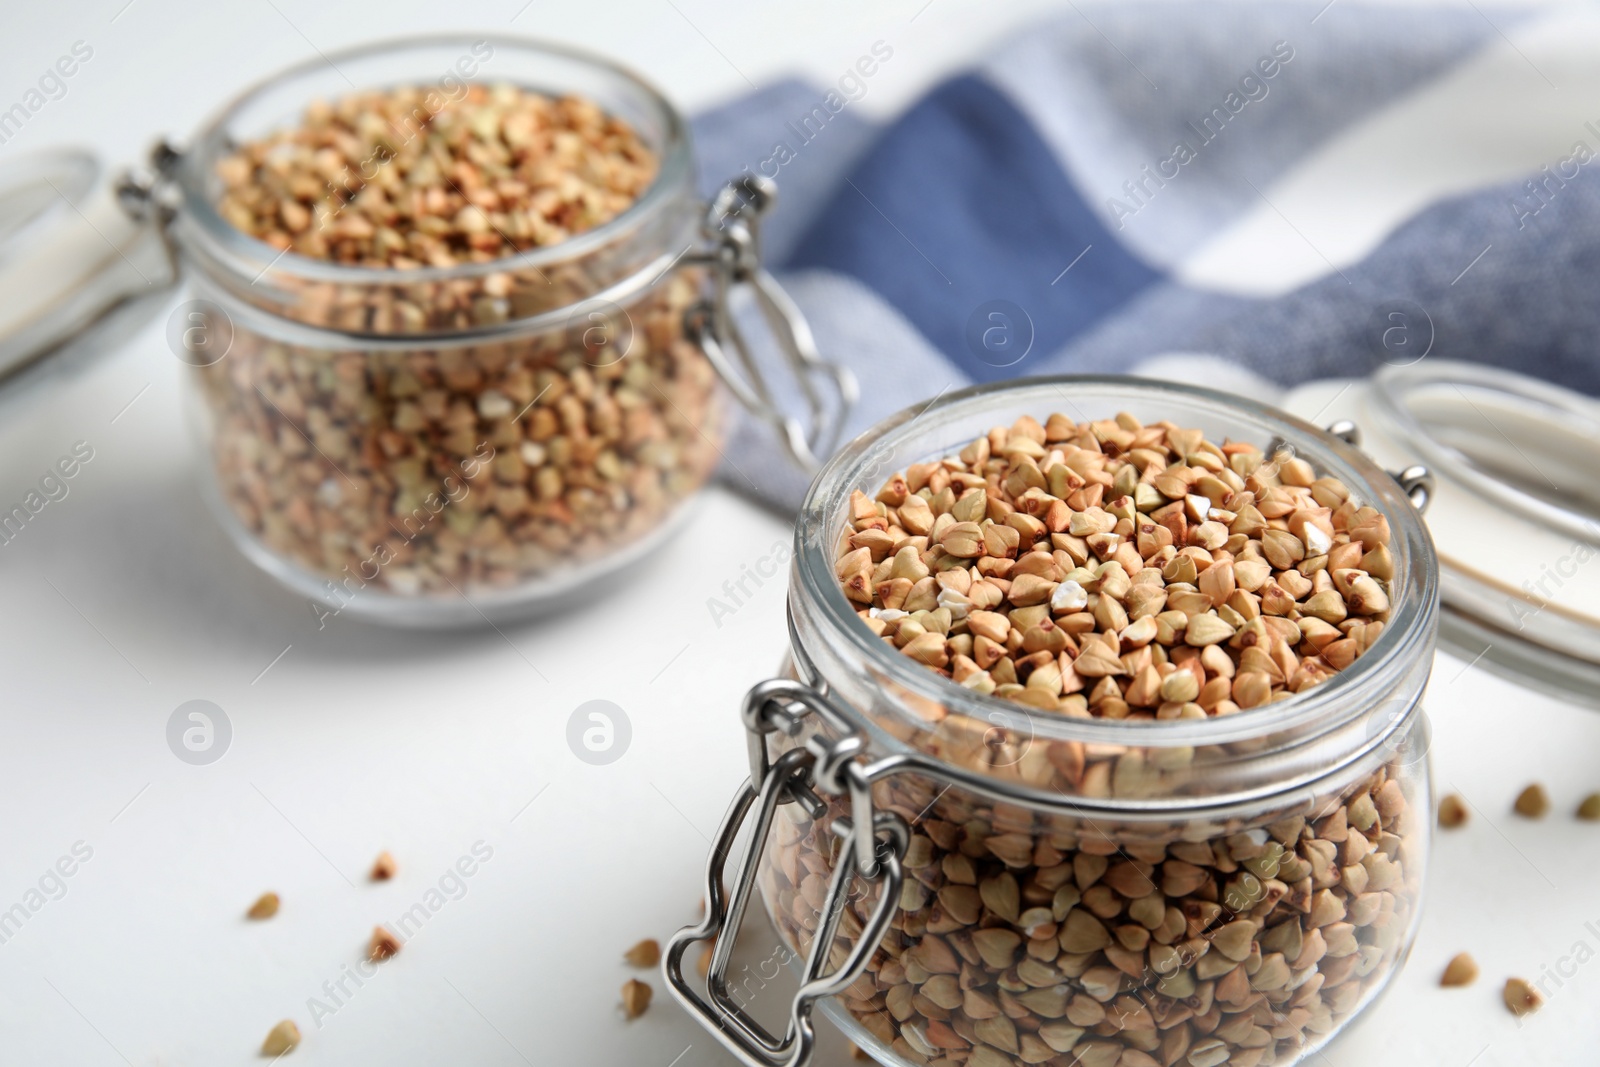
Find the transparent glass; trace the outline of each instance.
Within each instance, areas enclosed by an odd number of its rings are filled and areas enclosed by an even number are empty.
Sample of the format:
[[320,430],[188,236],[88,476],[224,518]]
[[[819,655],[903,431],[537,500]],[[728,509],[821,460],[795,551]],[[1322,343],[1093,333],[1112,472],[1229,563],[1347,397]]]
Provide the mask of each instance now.
[[[1367,436],[1364,443],[1378,458],[1419,457],[1438,478],[1429,519],[1438,536],[1442,599],[1441,640],[1446,649],[1526,687],[1574,704],[1600,706],[1600,585],[1581,563],[1591,555],[1600,514],[1594,471],[1600,462],[1600,406],[1593,398],[1501,368],[1432,358],[1413,364],[1386,368],[1363,388],[1352,389],[1353,414]],[[1509,560],[1499,547],[1515,543],[1521,549]]]
[[[681,263],[700,226],[686,126],[671,104],[631,73],[595,57],[540,45],[465,37],[394,42],[357,49],[293,69],[243,94],[197,135],[176,170],[180,207],[171,230],[197,303],[195,321],[225,354],[190,373],[193,417],[209,500],[241,550],[275,577],[330,609],[401,625],[471,624],[536,611],[584,590],[652,551],[714,469],[728,414],[724,390],[706,355],[684,336],[683,314],[704,295],[704,271]],[[280,251],[235,229],[218,214],[216,163],[237,144],[298,120],[308,102],[396,84],[431,87],[446,108],[468,80],[517,85],[555,95],[578,95],[630,123],[659,159],[659,174],[637,201],[611,221],[551,246],[483,263],[401,270],[343,265]]]
[[[802,514],[791,582],[792,672],[852,709],[876,759],[908,754],[937,756],[946,781],[903,770],[876,783],[875,802],[905,818],[913,831],[899,908],[867,971],[847,993],[824,1007],[852,1039],[887,1064],[1247,1067],[1301,1062],[1376,997],[1404,960],[1415,933],[1431,829],[1427,723],[1419,701],[1432,664],[1437,625],[1437,569],[1427,532],[1398,485],[1357,451],[1304,422],[1248,401],[1191,387],[1117,378],[1060,378],[978,387],[895,417],[855,441],[814,482]],[[1389,518],[1395,567],[1389,624],[1370,650],[1329,681],[1289,699],[1219,719],[1135,721],[1067,718],[974,694],[892,650],[860,623],[838,586],[833,564],[853,489],[873,494],[891,472],[952,453],[991,427],[1057,410],[1093,420],[1121,412],[1203,429],[1209,438],[1283,443]],[[791,949],[807,950],[839,848],[832,821],[850,813],[836,798],[815,822],[798,803],[782,806],[764,852],[759,882],[770,916]],[[875,889],[849,901],[832,954],[840,960],[875,901]],[[772,757],[807,740],[770,734]]]

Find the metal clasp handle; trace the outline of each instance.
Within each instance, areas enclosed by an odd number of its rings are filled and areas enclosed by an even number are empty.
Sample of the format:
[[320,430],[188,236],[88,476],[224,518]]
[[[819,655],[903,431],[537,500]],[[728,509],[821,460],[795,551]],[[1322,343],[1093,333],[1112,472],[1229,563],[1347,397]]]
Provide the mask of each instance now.
[[[763,775],[746,780],[725,816],[711,850],[706,873],[706,915],[699,924],[682,929],[669,940],[663,966],[665,980],[675,996],[745,1067],[803,1067],[810,1062],[816,1040],[811,1015],[816,1001],[842,992],[860,977],[884,936],[900,899],[904,878],[901,860],[909,843],[909,830],[898,814],[872,811],[870,784],[856,759],[858,737],[844,734],[839,740],[790,749],[769,765],[762,754]],[[783,1039],[776,1038],[747,1013],[730,992],[726,979],[734,942],[754,893],[761,855],[777,809],[785,803],[800,802],[814,819],[824,815],[827,808],[811,787],[832,791],[841,785],[850,793],[852,817],[835,817],[831,829],[840,840],[839,853]],[[825,973],[852,881],[879,885],[880,899],[845,958],[831,973]],[[682,959],[693,943],[716,939],[703,996],[685,979]],[[735,841],[753,808],[756,812],[749,845],[741,858],[729,901],[724,902],[721,880]],[[778,687],[798,696],[798,683],[778,682],[756,687],[747,701],[770,707],[769,690]],[[780,706],[780,713],[795,722],[806,712]],[[772,729],[763,722],[751,731],[763,736]],[[811,690],[803,696],[821,698]]]
[[[1434,495],[1436,483],[1435,477],[1426,465],[1413,464],[1398,472],[1391,472],[1391,476],[1402,488],[1419,514],[1425,514]],[[1331,423],[1326,429],[1329,434],[1355,447],[1360,447],[1361,435],[1359,427],[1354,421],[1346,419]]]
[[177,213],[179,196],[176,186],[175,175],[183,159],[182,152],[165,139],[160,139],[150,149],[147,167],[126,169],[115,179],[114,192],[119,205],[128,216],[139,221],[154,221],[164,230]]
[[1433,498],[1436,483],[1434,475],[1426,465],[1414,464],[1401,471],[1393,473],[1392,477],[1400,484],[1419,514],[1425,514]]
[[[822,358],[806,320],[794,302],[761,263],[760,218],[776,201],[777,185],[764,176],[747,175],[726,184],[708,207],[703,229],[710,246],[689,259],[711,268],[713,283],[711,299],[693,305],[685,314],[686,333],[702,350],[743,406],[774,429],[797,465],[812,472],[837,443],[847,415],[859,396],[856,380],[846,367]],[[738,285],[748,285],[763,318],[803,396],[810,426],[780,408],[731,309],[732,293]],[[818,389],[818,379],[828,380],[831,398]]]

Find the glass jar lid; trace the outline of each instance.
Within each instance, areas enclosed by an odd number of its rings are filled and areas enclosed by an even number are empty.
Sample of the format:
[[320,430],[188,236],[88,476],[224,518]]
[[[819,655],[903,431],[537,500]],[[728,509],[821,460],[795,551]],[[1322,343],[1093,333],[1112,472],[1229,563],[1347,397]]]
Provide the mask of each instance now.
[[0,162],[0,406],[10,405],[40,383],[54,380],[112,348],[113,340],[154,316],[176,277],[161,235],[123,211],[96,157],[79,149],[53,149]]
[[1339,408],[1360,426],[1363,447],[1382,462],[1422,459],[1437,477],[1427,520],[1439,555],[1442,607],[1441,639],[1454,655],[1486,666],[1524,685],[1570,700],[1600,706],[1600,518],[1600,486],[1593,474],[1600,466],[1600,403],[1581,394],[1507,370],[1462,362],[1432,359],[1384,369]]

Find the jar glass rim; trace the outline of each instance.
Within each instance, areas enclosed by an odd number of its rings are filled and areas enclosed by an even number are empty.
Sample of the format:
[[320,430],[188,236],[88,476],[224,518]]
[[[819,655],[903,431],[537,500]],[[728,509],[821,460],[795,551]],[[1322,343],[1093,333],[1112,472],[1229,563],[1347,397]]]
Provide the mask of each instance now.
[[[269,265],[272,271],[309,280],[356,285],[387,285],[451,281],[503,272],[534,270],[590,254],[643,226],[664,208],[677,202],[693,179],[691,137],[682,113],[651,83],[624,65],[585,50],[531,38],[491,35],[414,36],[373,42],[321,55],[278,71],[254,83],[227,102],[196,132],[177,174],[183,214],[214,255],[227,261]],[[346,63],[405,53],[470,47],[483,43],[528,55],[585,67],[636,94],[652,113],[662,131],[657,174],[645,191],[616,217],[557,243],[486,261],[401,270],[379,267],[353,266],[282,251],[242,231],[223,218],[206,186],[207,174],[194,160],[211,155],[194,149],[217,145],[226,137],[229,123],[262,97],[295,81]],[[528,86],[546,92],[560,91],[557,86]],[[355,86],[352,92],[381,86]]]
[[[1399,484],[1358,449],[1303,420],[1259,402],[1198,386],[1137,377],[1060,375],[989,383],[942,395],[894,414],[839,450],[813,481],[797,519],[793,589],[808,616],[817,616],[874,670],[910,696],[963,715],[1043,739],[1152,748],[1225,744],[1322,726],[1330,729],[1373,710],[1412,657],[1430,649],[1438,608],[1438,568],[1426,526]],[[1019,415],[1030,402],[1036,417],[1075,393],[1086,399],[1100,396],[1133,410],[1140,396],[1180,400],[1230,418],[1242,418],[1293,446],[1320,474],[1338,476],[1357,498],[1377,508],[1389,520],[1395,567],[1390,618],[1377,642],[1351,664],[1311,690],[1271,704],[1205,720],[1127,720],[1065,717],[973,692],[893,649],[863,626],[835,577],[835,552],[852,489],[861,488],[869,466],[918,432],[973,416],[999,397],[1013,394]],[[887,702],[912,727],[928,726],[898,700]],[[931,454],[897,461],[896,468],[941,457]],[[894,745],[915,750],[896,738]]]

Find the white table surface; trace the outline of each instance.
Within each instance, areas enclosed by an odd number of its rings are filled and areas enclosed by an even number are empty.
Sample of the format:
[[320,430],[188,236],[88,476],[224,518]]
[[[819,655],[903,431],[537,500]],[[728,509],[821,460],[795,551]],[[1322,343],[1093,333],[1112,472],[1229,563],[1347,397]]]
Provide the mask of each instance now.
[[[0,912],[19,902],[73,846],[93,853],[0,949],[0,1065],[174,1067],[261,1063],[254,1050],[277,1019],[296,1017],[306,1035],[295,1064],[730,1064],[660,988],[646,1017],[624,1024],[617,1006],[622,950],[641,936],[663,937],[694,915],[706,842],[744,770],[737,699],[776,666],[785,646],[782,587],[772,582],[718,627],[704,601],[789,534],[785,524],[720,491],[709,491],[681,536],[621,595],[542,623],[439,636],[389,632],[341,617],[319,629],[310,609],[237,557],[201,506],[179,405],[178,370],[154,323],[81,378],[45,396],[0,427],[0,502],[10,505],[78,439],[96,456],[0,558]],[[1470,826],[1438,840],[1421,939],[1389,996],[1324,1055],[1331,1066],[1590,1064],[1600,1043],[1600,966],[1572,962],[1600,949],[1600,831],[1567,817],[1580,795],[1600,786],[1600,716],[1526,693],[1467,664],[1441,656],[1431,692],[1436,775],[1477,809]],[[373,36],[442,27],[441,4],[337,5],[278,0],[223,5],[111,0],[78,10],[14,5],[0,40],[0,103],[8,103],[76,39],[91,42],[95,57],[0,155],[74,141],[127,161],[157,132],[185,132],[232,90],[289,62]],[[691,109],[792,71],[827,79],[880,37],[894,43],[897,63],[863,104],[886,113],[1043,6],[1015,3],[1000,17],[973,0],[864,5],[833,1],[784,11],[706,0],[570,5],[452,4],[452,25],[515,29],[604,48],[643,70]],[[360,958],[373,923],[398,919],[480,842],[493,853],[393,959],[317,1027],[306,1002]],[[580,763],[565,743],[568,715],[592,698],[621,705],[634,727],[628,754],[608,767]],[[209,766],[185,765],[166,747],[167,718],[192,698],[223,707],[234,731],[226,756]],[[1563,973],[1546,1009],[1520,1025],[1498,1003],[1502,978]],[[1514,793],[1536,777],[1550,789],[1557,811],[1541,824],[1508,815]],[[1466,991],[1435,988],[1443,961],[1464,948],[1476,954],[1484,977]],[[284,896],[278,918],[252,925],[241,912],[269,887]],[[381,848],[399,858],[399,877],[375,886],[363,874]],[[840,1062],[842,1044],[830,1036],[822,1061]]]

